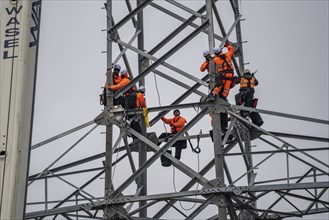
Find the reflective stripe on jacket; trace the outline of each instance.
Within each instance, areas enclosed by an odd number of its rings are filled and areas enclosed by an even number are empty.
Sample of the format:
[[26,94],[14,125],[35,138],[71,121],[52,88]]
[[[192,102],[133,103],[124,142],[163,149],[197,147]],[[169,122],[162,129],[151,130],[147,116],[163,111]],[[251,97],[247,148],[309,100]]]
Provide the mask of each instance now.
[[[224,54],[222,53],[221,53],[217,56],[214,59],[215,65],[216,63],[217,72],[221,72],[227,70],[234,70],[234,67],[232,61],[232,57],[234,53],[234,49],[233,46],[229,45],[226,47],[228,48],[228,52]],[[225,60],[222,58],[221,57],[221,56],[225,56]],[[225,61],[226,59],[227,63]],[[226,64],[228,63],[229,65]]]
[[248,88],[255,89],[253,88],[257,85],[255,77],[251,77],[250,79],[243,77],[241,77],[240,82],[240,89],[246,89]]

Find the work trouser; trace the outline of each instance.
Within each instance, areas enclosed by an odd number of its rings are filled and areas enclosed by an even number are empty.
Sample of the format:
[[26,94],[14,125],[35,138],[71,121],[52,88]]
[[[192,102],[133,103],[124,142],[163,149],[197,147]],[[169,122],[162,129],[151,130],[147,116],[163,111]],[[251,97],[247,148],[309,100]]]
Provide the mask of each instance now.
[[[252,108],[254,108],[253,93],[253,92],[247,90],[241,89],[240,90],[240,94],[237,95],[241,98],[239,98],[239,103],[236,104],[239,105],[240,105],[244,103],[244,106]],[[240,113],[241,116],[245,117],[249,116],[249,112],[247,111],[241,110]]]
[[245,106],[248,107],[253,107],[253,93],[251,92],[247,92],[241,91],[242,102],[245,102]]
[[217,95],[219,94],[222,97],[227,98],[229,94],[230,91],[233,78],[233,72],[227,72],[225,73],[218,73],[221,77],[221,81],[218,83],[216,83],[215,87],[212,92],[212,94]]
[[[183,144],[180,143],[183,141],[176,141],[172,146],[176,148],[175,153],[175,157],[178,161],[181,157],[182,153],[182,149],[184,148]],[[165,138],[170,138],[174,136],[174,134],[170,133],[162,133],[158,138],[158,139]],[[167,153],[171,154],[171,150],[167,150]],[[157,146],[160,146],[162,142],[161,142],[157,144],[159,145]],[[185,147],[186,149],[186,144]],[[186,143],[186,140],[185,141]]]
[[[138,115],[127,115],[127,119],[130,123],[130,127],[136,131],[137,132],[141,134],[142,134],[142,129],[140,123],[140,119]],[[137,137],[133,135],[132,136],[133,140],[137,139]]]

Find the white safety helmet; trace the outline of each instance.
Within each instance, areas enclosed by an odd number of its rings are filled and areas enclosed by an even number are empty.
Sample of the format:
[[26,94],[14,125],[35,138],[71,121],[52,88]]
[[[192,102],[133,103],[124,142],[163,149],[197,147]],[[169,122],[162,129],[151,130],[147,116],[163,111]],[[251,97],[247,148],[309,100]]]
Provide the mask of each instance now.
[[250,69],[245,69],[244,74],[251,74],[251,73]]
[[213,48],[214,55],[215,54],[217,55],[222,51],[218,48]]
[[140,85],[139,90],[141,93],[145,93],[146,89],[145,86],[141,86]]
[[123,77],[124,76],[125,77],[129,77],[129,75],[126,69],[125,69],[121,71],[120,75]]
[[121,66],[119,64],[115,64],[114,67],[114,69],[118,69],[120,71],[121,70]]
[[209,50],[205,50],[204,52],[203,50],[203,56],[206,57],[209,55],[210,55],[210,54]]

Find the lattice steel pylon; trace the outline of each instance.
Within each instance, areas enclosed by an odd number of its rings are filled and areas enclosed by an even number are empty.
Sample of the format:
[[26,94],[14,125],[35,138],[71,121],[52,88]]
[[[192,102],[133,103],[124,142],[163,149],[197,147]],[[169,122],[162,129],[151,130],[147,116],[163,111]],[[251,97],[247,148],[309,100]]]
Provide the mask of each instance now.
[[[50,217],[70,219],[77,218],[112,219],[280,219],[329,212],[328,191],[329,186],[328,175],[328,164],[308,153],[312,151],[328,152],[328,147],[300,148],[289,142],[285,138],[305,140],[321,143],[329,143],[329,137],[318,137],[267,131],[237,114],[242,110],[307,122],[328,125],[329,121],[266,110],[249,108],[232,104],[220,99],[199,101],[199,96],[195,102],[185,101],[192,95],[207,97],[201,88],[214,87],[214,73],[206,74],[201,80],[183,68],[171,64],[171,57],[180,53],[184,48],[200,41],[198,37],[202,36],[210,52],[215,47],[221,47],[227,41],[236,48],[234,63],[236,75],[244,71],[242,38],[240,25],[241,17],[237,0],[230,0],[232,20],[227,32],[218,10],[218,1],[206,1],[198,10],[179,1],[169,0],[159,2],[150,0],[137,0],[134,7],[130,1],[126,1],[128,13],[114,18],[118,2],[107,0],[105,7],[107,14],[107,68],[111,67],[122,59],[129,73],[133,73],[132,61],[138,64],[138,73],[128,85],[117,93],[107,92],[108,107],[93,120],[33,146],[32,150],[94,124],[90,130],[41,172],[29,176],[29,187],[37,181],[45,181],[45,202],[28,202],[27,206],[39,206],[32,211],[27,210],[26,219]],[[171,105],[148,108],[149,113],[159,113],[149,121],[152,128],[169,110],[199,108],[195,117],[189,119],[186,126],[160,147],[146,128],[141,119],[143,134],[136,133],[122,117],[130,114],[143,115],[143,110],[133,110],[125,111],[113,106],[113,98],[122,95],[134,84],[144,85],[151,72],[185,89],[184,93],[177,95]],[[186,135],[204,116],[212,113],[213,133],[213,158],[200,170],[195,170],[166,152],[179,139],[199,140],[206,139],[211,143],[209,134]],[[106,126],[106,149],[104,153],[94,155],[56,167],[55,164],[95,129],[99,125]],[[173,167],[189,177],[179,191],[149,193],[148,184],[158,177],[161,171],[151,169],[159,160],[162,154],[170,160]],[[153,47],[144,37],[151,32],[143,18],[157,15],[159,13],[168,16],[168,21],[177,20],[181,23],[175,29],[167,33]],[[286,177],[274,178],[262,169],[263,164],[272,158],[282,154],[286,157],[282,161],[286,167]],[[58,201],[48,201],[48,186],[53,179],[59,180],[75,189],[66,194],[64,198]],[[117,182],[113,180],[113,167],[126,159],[131,167],[131,175]],[[78,187],[65,177],[94,172],[98,172]],[[93,193],[93,189],[85,189],[92,183],[97,181],[105,173],[105,185],[102,196]],[[226,134],[222,137],[221,133],[220,114],[223,110],[228,113],[231,120]],[[240,168],[236,179],[236,171],[232,166],[235,162],[228,158],[237,156],[243,161],[244,171]],[[82,169],[78,166],[102,159],[102,167]],[[252,141],[265,145],[272,150],[260,151],[252,150]],[[163,69],[186,78],[195,84],[189,85],[186,81],[178,80],[168,74],[164,73]],[[135,135],[139,141],[128,144],[128,135]],[[114,44],[119,45],[120,53],[113,59]],[[180,202],[195,204],[190,210],[184,209]],[[290,166],[297,162],[300,173],[292,176],[296,168]],[[113,161],[113,154],[127,151]],[[120,167],[119,172],[128,172],[126,167]],[[235,41],[231,41],[233,32],[236,33]],[[134,163],[138,154],[138,169]],[[129,40],[122,39],[122,31]],[[177,11],[188,15],[183,18]],[[125,146],[119,147],[122,139]],[[214,67],[211,60],[210,70]],[[201,188],[193,189],[197,184]],[[233,139],[229,140],[231,134]]]

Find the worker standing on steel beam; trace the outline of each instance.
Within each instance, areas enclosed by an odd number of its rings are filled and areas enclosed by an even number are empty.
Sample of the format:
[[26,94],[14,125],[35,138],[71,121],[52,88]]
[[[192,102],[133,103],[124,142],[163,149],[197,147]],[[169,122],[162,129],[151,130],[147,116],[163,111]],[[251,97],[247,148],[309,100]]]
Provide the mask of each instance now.
[[[180,116],[180,111],[177,109],[173,111],[174,117],[172,118],[168,118],[162,117],[161,119],[165,124],[169,124],[171,127],[171,133],[163,133],[157,138],[159,139],[163,138],[167,139],[170,137],[172,137],[181,130],[182,130],[185,125],[187,122],[184,117]],[[181,156],[181,151],[187,147],[186,140],[180,140],[175,142],[172,146],[176,148],[175,153],[175,158],[179,160],[180,160]],[[164,156],[162,154],[161,159],[162,166],[163,166],[167,167],[171,165],[171,161]],[[171,150],[167,150],[168,153],[171,154]],[[162,143],[161,142],[157,144],[159,145],[158,146]]]
[[224,47],[227,47],[228,51],[228,52],[224,53],[222,52],[222,48],[214,48],[214,52],[215,56],[214,60],[216,67],[216,72],[215,87],[212,92],[211,96],[217,96],[217,95],[221,98],[227,101],[227,98],[229,94],[230,89],[234,86],[234,83],[232,83],[234,78],[234,67],[232,61],[232,55],[233,57],[235,51],[233,46],[232,46],[225,42]]
[[[129,96],[126,97],[125,102],[125,108],[126,110],[131,109],[143,109],[143,113],[147,111],[146,107],[147,108],[145,97],[144,97],[146,89],[144,86],[140,86],[138,90],[134,90],[133,92],[130,92]],[[139,115],[128,115],[126,119],[130,121],[130,127],[139,133],[142,134],[142,130],[140,124],[140,119]],[[148,118],[145,119],[145,117],[147,117],[147,114],[145,115],[144,113],[144,117],[145,121],[146,125],[148,125]],[[135,141],[136,137],[134,136],[132,136]]]
[[[237,85],[238,84],[240,83],[240,87],[239,92],[235,97],[236,103],[237,105],[241,105],[244,104],[244,106],[252,108],[256,108],[258,100],[259,99],[254,99],[254,95],[255,91],[254,87],[258,85],[258,81],[255,77],[253,72],[252,74],[249,69],[246,69],[243,75],[244,76],[239,77],[237,81]],[[242,117],[246,117],[250,116],[252,122],[258,126],[260,126],[264,123],[261,117],[258,112],[251,112],[242,110],[241,109],[240,114]]]

